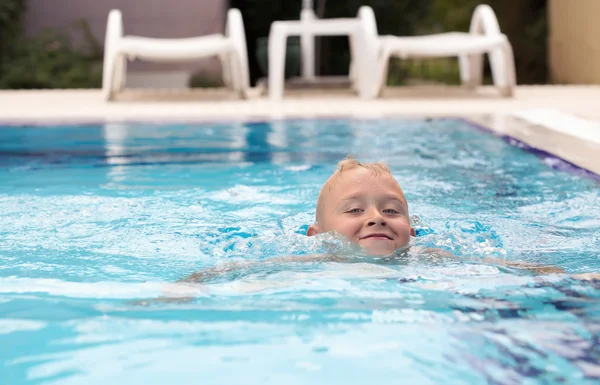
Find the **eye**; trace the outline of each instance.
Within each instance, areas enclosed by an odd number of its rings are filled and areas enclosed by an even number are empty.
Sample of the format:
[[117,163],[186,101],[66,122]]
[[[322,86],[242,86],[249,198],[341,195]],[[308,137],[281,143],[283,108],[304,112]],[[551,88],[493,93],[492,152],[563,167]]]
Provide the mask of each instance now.
[[363,210],[359,208],[355,208],[348,210],[347,213],[351,213],[355,214],[362,213]]
[[382,211],[387,214],[397,215],[401,212],[395,209],[386,209]]

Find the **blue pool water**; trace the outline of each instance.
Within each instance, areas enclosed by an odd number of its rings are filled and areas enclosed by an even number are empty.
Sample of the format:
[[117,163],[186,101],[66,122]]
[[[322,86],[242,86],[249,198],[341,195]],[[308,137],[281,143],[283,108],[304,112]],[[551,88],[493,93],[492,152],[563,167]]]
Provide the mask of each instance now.
[[[336,119],[168,125],[150,124],[113,124],[84,126],[0,127],[0,384],[399,384],[596,384],[600,379],[600,285],[571,279],[568,274],[543,275],[463,261],[489,257],[562,267],[568,273],[600,272],[600,186],[597,180],[553,158],[529,152],[460,120],[356,120]],[[322,253],[320,240],[302,235],[314,218],[315,202],[321,185],[347,153],[363,161],[385,160],[405,190],[418,235],[412,243],[452,251],[460,260],[443,263],[417,251],[396,262],[365,260],[353,263],[268,263],[271,257]],[[228,272],[200,286],[172,285],[188,274],[230,261],[262,261],[248,268]],[[188,301],[157,301],[153,299],[187,290]]]

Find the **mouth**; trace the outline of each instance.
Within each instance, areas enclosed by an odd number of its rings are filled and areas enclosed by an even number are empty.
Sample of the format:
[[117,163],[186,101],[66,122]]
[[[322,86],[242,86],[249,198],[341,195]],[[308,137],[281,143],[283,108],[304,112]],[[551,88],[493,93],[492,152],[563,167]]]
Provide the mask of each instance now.
[[369,239],[383,239],[392,240],[392,237],[386,234],[380,233],[373,233],[375,234],[370,234],[366,236],[360,238],[360,240]]

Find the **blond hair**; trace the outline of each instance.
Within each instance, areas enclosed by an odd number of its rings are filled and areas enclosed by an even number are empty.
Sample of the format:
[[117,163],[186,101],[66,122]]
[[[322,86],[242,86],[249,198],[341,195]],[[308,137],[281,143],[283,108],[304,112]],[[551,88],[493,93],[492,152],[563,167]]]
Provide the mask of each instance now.
[[327,193],[331,192],[336,182],[342,175],[345,171],[349,171],[358,168],[362,168],[366,169],[376,176],[383,175],[387,175],[392,176],[391,172],[387,165],[382,162],[368,163],[361,163],[349,155],[348,157],[338,163],[335,171],[327,180],[321,189],[317,200],[316,213],[316,221],[319,222],[324,204],[324,198]]

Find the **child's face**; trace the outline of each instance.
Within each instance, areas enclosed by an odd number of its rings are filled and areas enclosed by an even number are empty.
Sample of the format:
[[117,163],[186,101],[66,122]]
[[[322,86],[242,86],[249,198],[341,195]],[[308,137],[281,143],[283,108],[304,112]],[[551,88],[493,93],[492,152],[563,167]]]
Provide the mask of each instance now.
[[361,246],[370,255],[390,255],[398,249],[407,246],[414,231],[410,225],[405,197],[397,181],[390,175],[383,174],[375,175],[367,169],[360,167],[343,172],[337,180],[332,189],[323,199],[322,212],[318,222],[309,228],[308,235],[312,235],[323,232],[334,231],[346,237],[350,241]]

